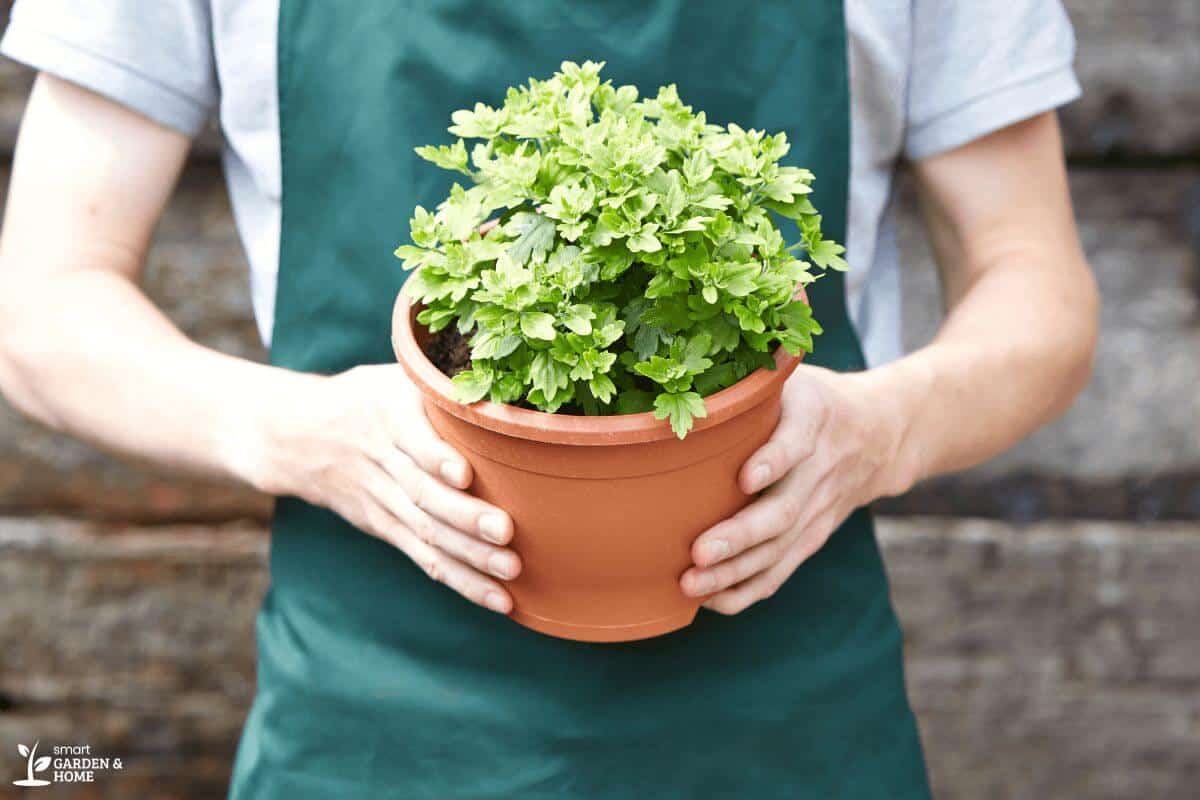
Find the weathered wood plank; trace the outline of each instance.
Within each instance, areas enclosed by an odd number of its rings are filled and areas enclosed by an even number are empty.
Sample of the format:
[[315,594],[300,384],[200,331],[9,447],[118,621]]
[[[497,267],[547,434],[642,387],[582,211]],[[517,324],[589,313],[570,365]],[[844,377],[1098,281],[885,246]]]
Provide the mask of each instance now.
[[[6,742],[90,744],[94,753],[122,758],[123,771],[98,775],[95,783],[75,787],[55,786],[54,797],[90,798],[207,798],[224,796],[240,726],[254,692],[253,619],[266,584],[266,537],[261,529],[238,526],[214,529],[179,526],[164,529],[118,530],[53,520],[1,520],[0,525],[0,653],[0,737]],[[0,783],[0,797],[7,797],[8,778]]]
[[1184,797],[1200,776],[1200,647],[1192,631],[1199,584],[1189,572],[1200,560],[1200,527],[1193,523],[1170,526],[1137,526],[1102,523],[1048,524],[1023,529],[977,520],[959,522],[921,518],[903,521],[885,520],[879,526],[895,602],[906,636],[907,672],[913,704],[920,722],[938,798]]
[[[1044,524],[1021,530],[1000,522],[917,519],[880,521],[880,537],[905,635],[908,680],[938,798],[1184,797],[1200,778],[1200,644],[1194,635],[1195,610],[1200,602],[1200,532],[1196,525]],[[253,615],[266,584],[264,531],[251,526],[122,528],[59,520],[0,519],[0,653],[0,737],[7,741],[90,742],[96,750],[123,756],[130,770],[74,797],[219,797],[253,688]]]
[[1103,157],[1200,155],[1200,5],[1192,0],[1169,0],[1154,2],[1129,2],[1125,0],[1067,0],[1078,43],[1077,70],[1085,94],[1062,114],[1070,155],[1091,158]]

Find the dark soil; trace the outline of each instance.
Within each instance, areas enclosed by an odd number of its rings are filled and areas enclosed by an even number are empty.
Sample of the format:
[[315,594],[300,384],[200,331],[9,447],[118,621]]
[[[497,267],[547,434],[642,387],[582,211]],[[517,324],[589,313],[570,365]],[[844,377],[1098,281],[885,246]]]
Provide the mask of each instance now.
[[452,377],[470,367],[470,346],[467,338],[460,333],[454,324],[430,336],[425,348],[425,353],[432,363],[448,376]]

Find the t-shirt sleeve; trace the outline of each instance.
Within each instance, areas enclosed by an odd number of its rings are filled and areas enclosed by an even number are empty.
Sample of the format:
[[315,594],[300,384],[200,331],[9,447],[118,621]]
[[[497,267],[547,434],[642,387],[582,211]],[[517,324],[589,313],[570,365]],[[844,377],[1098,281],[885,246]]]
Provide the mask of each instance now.
[[12,59],[97,92],[164,125],[191,136],[198,132],[217,104],[218,94],[211,37],[211,19],[207,0],[111,0],[83,3],[74,0],[17,0],[9,24],[0,43],[0,52]]
[[1081,94],[1073,68],[1076,42],[1071,24],[1060,0],[915,0],[912,9],[912,57],[908,91],[905,155],[913,161],[955,148],[1002,128],[1071,102]]

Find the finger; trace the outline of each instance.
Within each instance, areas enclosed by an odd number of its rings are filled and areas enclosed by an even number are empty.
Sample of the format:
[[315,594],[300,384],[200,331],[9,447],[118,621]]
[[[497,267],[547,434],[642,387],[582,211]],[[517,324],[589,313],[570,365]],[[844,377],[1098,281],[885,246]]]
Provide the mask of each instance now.
[[388,420],[388,426],[394,445],[404,452],[427,473],[439,476],[446,484],[463,490],[470,485],[473,476],[469,462],[453,447],[441,439],[433,429],[418,401],[411,404],[401,404],[391,410]]
[[432,580],[442,583],[472,602],[496,612],[506,614],[512,610],[512,600],[510,595],[500,584],[459,562],[446,553],[416,539],[412,546],[416,556],[410,555],[413,559]]
[[803,499],[807,494],[791,484],[800,480],[797,478],[775,488],[730,517],[702,533],[694,542],[692,548],[693,562],[700,567],[707,567],[732,557],[790,530],[800,518],[804,507]]
[[766,573],[761,573],[753,579],[737,586],[711,596],[702,603],[703,607],[724,615],[732,615],[740,613],[755,603],[767,598],[773,593]]
[[799,529],[782,557],[771,567],[752,576],[746,581],[712,595],[702,603],[704,607],[716,612],[728,615],[740,613],[752,605],[773,596],[799,566],[810,558],[827,540],[832,528],[832,511],[826,511],[806,529]]
[[412,501],[389,476],[381,472],[369,482],[368,490],[388,511],[398,519],[421,540],[481,572],[485,572],[505,580],[510,580],[518,576],[521,570],[520,558],[512,551],[481,540],[476,536],[451,527],[417,507]]
[[[746,461],[739,473],[739,485],[748,495],[762,490],[786,475],[798,464],[812,456],[815,450],[815,446],[826,419],[822,404],[818,402],[804,402],[808,394],[793,388],[793,399],[783,404],[780,420],[770,439]],[[802,380],[802,373],[796,373],[791,380]]]
[[482,538],[495,544],[503,545],[512,540],[513,524],[508,514],[486,502],[434,479],[405,453],[397,449],[381,456],[380,465],[416,507],[430,516],[456,529]]
[[512,580],[519,576],[522,566],[519,556],[513,551],[485,542],[439,523],[435,523],[433,539],[430,543],[447,554],[481,572],[488,573],[503,580]]
[[368,532],[400,549],[432,580],[443,583],[470,601],[496,612],[506,614],[512,610],[512,598],[501,584],[456,560],[451,556],[419,538],[414,532],[384,509],[380,507],[370,513],[371,520],[367,526]]
[[794,530],[755,546],[735,557],[708,568],[690,568],[681,578],[681,586],[685,594],[694,597],[701,597],[722,591],[732,586],[742,583],[767,570],[777,563],[798,534]]

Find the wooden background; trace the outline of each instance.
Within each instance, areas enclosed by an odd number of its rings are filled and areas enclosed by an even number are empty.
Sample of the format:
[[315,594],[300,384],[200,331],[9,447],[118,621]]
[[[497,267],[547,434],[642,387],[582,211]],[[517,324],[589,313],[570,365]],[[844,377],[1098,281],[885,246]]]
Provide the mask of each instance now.
[[[1200,3],[1192,0],[1071,0],[1085,98],[1063,112],[1081,232],[1105,296],[1099,362],[1091,385],[1070,415],[987,467],[926,485],[882,507],[880,533],[907,642],[908,676],[939,798],[1176,798],[1200,793],[1200,228]],[[253,693],[253,617],[266,582],[265,499],[235,488],[157,473],[123,463],[23,421],[0,399],[0,754],[0,797],[16,796],[17,742],[83,742],[124,759],[125,771],[73,792],[58,786],[44,796],[84,798],[206,798],[222,796],[240,725]],[[249,307],[245,265],[228,212],[213,136],[201,141],[154,244],[146,287],[188,333],[223,350],[261,359]],[[903,231],[908,345],[919,346],[936,329],[939,305],[934,275],[907,190]],[[0,65],[0,184],[4,181],[30,75],[13,64]]]

